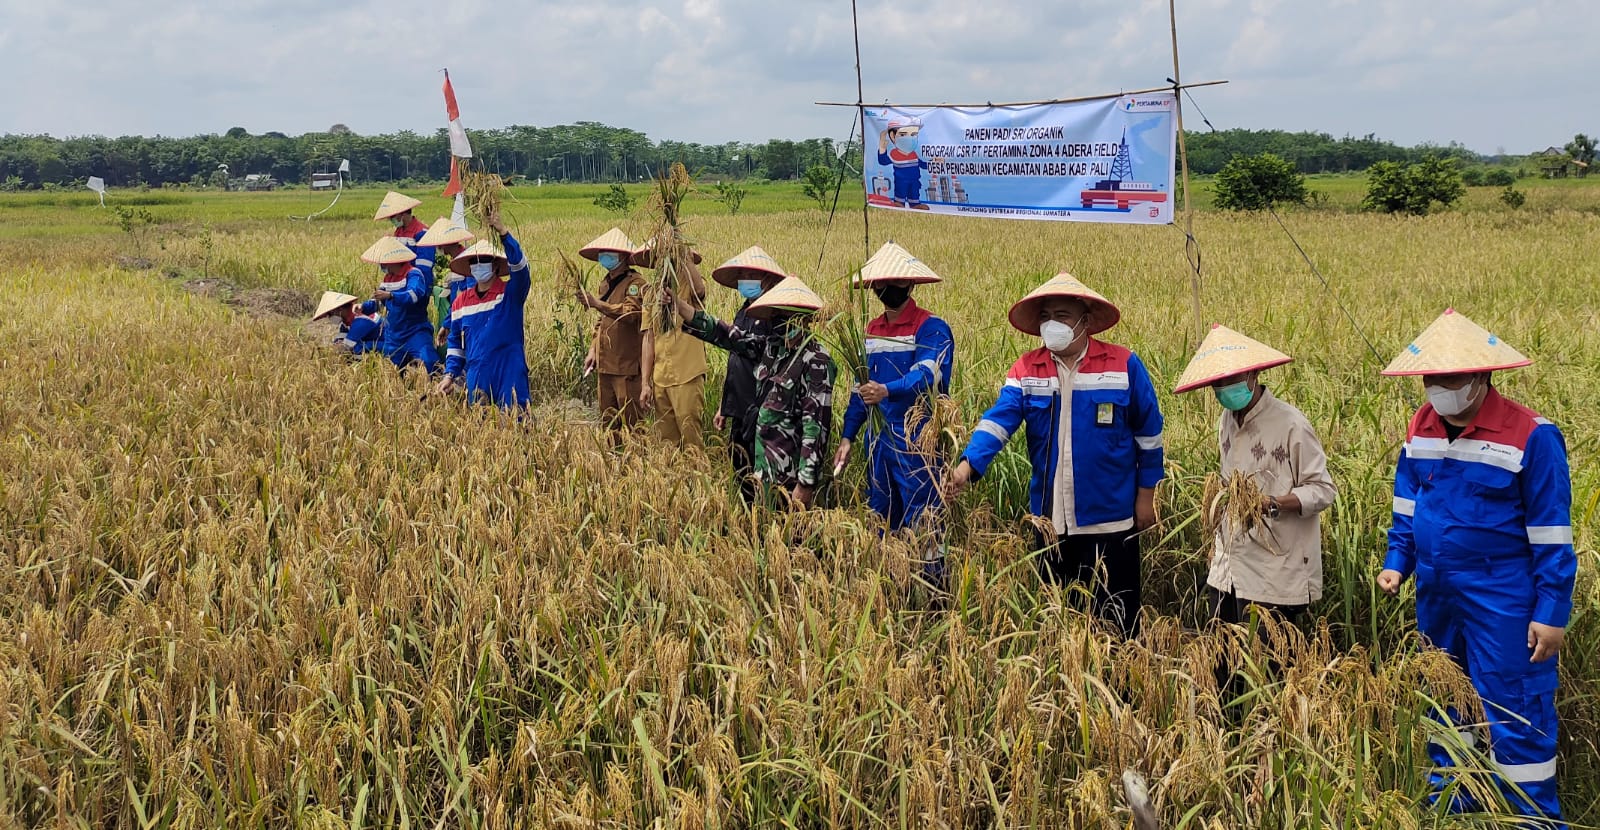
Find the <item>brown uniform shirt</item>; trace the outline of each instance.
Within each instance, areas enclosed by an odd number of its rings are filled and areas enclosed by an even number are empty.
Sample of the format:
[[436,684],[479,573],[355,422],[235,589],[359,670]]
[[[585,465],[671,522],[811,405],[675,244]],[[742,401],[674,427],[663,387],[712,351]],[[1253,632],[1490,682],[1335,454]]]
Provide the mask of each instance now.
[[631,269],[613,282],[608,280],[603,284],[600,299],[602,307],[596,333],[598,370],[601,374],[630,376],[641,374],[642,333],[641,325],[644,279],[639,273]]

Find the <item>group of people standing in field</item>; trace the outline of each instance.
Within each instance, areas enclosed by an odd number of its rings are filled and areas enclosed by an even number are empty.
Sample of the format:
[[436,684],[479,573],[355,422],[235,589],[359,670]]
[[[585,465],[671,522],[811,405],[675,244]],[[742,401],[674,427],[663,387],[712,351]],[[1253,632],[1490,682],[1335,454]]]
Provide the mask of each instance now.
[[[709,314],[698,252],[677,267],[674,290],[653,291],[639,270],[657,267],[657,253],[614,228],[578,251],[605,271],[597,290],[578,289],[577,301],[598,314],[584,372],[595,375],[600,416],[616,441],[653,411],[657,435],[685,447],[702,447],[706,342],[727,351],[727,373],[711,426],[724,433],[745,500],[809,509],[824,478],[843,469],[859,443],[865,450],[867,501],[889,532],[937,531],[943,505],[985,474],[1017,431],[1026,436],[1030,511],[1040,532],[1037,559],[1042,580],[1088,585],[1093,615],[1124,636],[1137,636],[1141,605],[1141,533],[1156,524],[1155,489],[1164,476],[1163,420],[1153,378],[1135,352],[1101,338],[1122,316],[1115,304],[1071,275],[1061,272],[1010,306],[1009,323],[1041,343],[1015,360],[964,449],[952,459],[927,450],[913,408],[947,394],[955,369],[952,327],[913,299],[915,289],[943,281],[933,269],[896,243],[885,244],[854,278],[884,309],[863,331],[865,378],[852,385],[837,449],[831,454],[835,361],[811,323],[825,303],[759,247],[750,247],[711,271],[712,282],[739,293],[742,303],[731,322]],[[1555,425],[1497,392],[1491,374],[1532,362],[1460,313],[1448,309],[1384,370],[1384,375],[1421,376],[1428,401],[1412,418],[1395,476],[1392,526],[1378,587],[1392,596],[1414,576],[1419,631],[1462,665],[1485,703],[1489,753],[1509,804],[1524,815],[1560,821],[1555,781],[1557,656],[1571,612],[1576,565],[1570,516],[1571,491],[1564,439]],[[531,280],[526,255],[496,215],[489,221],[498,246],[446,218],[425,227],[410,214],[418,201],[391,192],[376,215],[396,227],[362,256],[383,271],[372,300],[329,293],[317,312],[342,316],[341,346],[356,354],[379,350],[401,367],[416,363],[439,375],[439,391],[463,388],[471,400],[509,408],[529,404],[522,315]],[[1263,384],[1262,373],[1292,358],[1220,324],[1211,329],[1175,386],[1174,394],[1210,388],[1224,410],[1217,427],[1222,476],[1246,476],[1262,494],[1249,523],[1227,517],[1212,541],[1208,587],[1214,617],[1225,622],[1246,621],[1251,606],[1296,621],[1322,596],[1321,514],[1337,497],[1324,450],[1309,419]],[[1432,751],[1434,791],[1457,811],[1473,808],[1451,772],[1475,731],[1450,711]],[[448,287],[434,296],[433,258],[448,254]],[[943,562],[927,561],[922,577],[942,588]],[[440,336],[429,321],[428,303],[440,303]]]

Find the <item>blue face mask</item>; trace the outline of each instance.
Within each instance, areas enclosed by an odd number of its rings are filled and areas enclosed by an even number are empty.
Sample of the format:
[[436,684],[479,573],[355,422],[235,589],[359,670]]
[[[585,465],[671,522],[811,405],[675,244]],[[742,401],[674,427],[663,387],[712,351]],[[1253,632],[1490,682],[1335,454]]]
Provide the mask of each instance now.
[[472,277],[478,287],[486,287],[491,284],[494,278],[494,267],[492,263],[487,263],[475,262],[469,266]]
[[1221,387],[1214,387],[1215,394],[1220,404],[1229,411],[1238,412],[1248,407],[1254,397],[1248,382],[1241,381],[1237,383]]
[[752,300],[763,294],[760,280],[737,280],[737,289],[742,298],[748,300]]
[[903,153],[912,154],[917,151],[919,143],[915,137],[902,136],[895,139],[895,146]]
[[597,259],[600,266],[608,272],[616,270],[621,265],[621,255],[611,252],[603,252],[598,255]]

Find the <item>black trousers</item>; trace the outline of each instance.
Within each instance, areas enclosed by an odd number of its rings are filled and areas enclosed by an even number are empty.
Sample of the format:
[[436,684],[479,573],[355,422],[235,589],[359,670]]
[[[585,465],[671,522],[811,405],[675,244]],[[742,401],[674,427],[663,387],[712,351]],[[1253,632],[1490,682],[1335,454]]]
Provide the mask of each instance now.
[[740,488],[740,492],[746,504],[753,504],[758,494],[756,483],[752,477],[754,472],[754,443],[755,431],[753,423],[737,417],[728,416],[725,424],[728,430],[729,451],[732,467]]
[[1079,534],[1062,536],[1051,546],[1040,537],[1041,553],[1038,560],[1041,577],[1045,582],[1067,586],[1077,581],[1090,588],[1092,615],[1128,638],[1138,636],[1142,583],[1140,542],[1135,530],[1131,530],[1104,534]]
[[1211,600],[1212,618],[1223,623],[1236,624],[1247,624],[1250,619],[1249,606],[1254,605],[1268,612],[1276,614],[1290,623],[1297,625],[1308,609],[1307,604],[1289,605],[1278,605],[1241,599],[1232,591],[1224,592],[1210,586],[1206,586]]

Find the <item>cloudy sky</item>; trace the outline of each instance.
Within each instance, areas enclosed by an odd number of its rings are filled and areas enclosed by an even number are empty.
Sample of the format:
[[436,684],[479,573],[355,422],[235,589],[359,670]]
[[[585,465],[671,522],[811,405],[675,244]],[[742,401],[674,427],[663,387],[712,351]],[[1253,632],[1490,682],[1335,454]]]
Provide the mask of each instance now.
[[[8,106],[0,107],[0,133],[189,135],[243,128],[297,134],[344,122],[359,133],[437,129],[443,121],[439,68],[449,66],[468,128],[595,120],[640,129],[652,137],[707,142],[848,134],[853,111],[812,105],[815,100],[855,100],[849,0],[501,0],[212,0],[203,3],[178,0],[0,0],[0,68],[11,82]],[[1193,93],[1215,126],[1322,130],[1338,135],[1371,133],[1403,143],[1459,141],[1480,152],[1524,152],[1566,142],[1577,131],[1600,132],[1600,50],[1592,47],[1595,9],[1583,0],[1177,0],[1184,78],[1232,82]],[[866,100],[916,103],[1024,100],[1106,93],[1161,85],[1172,69],[1166,0],[859,0]]]

